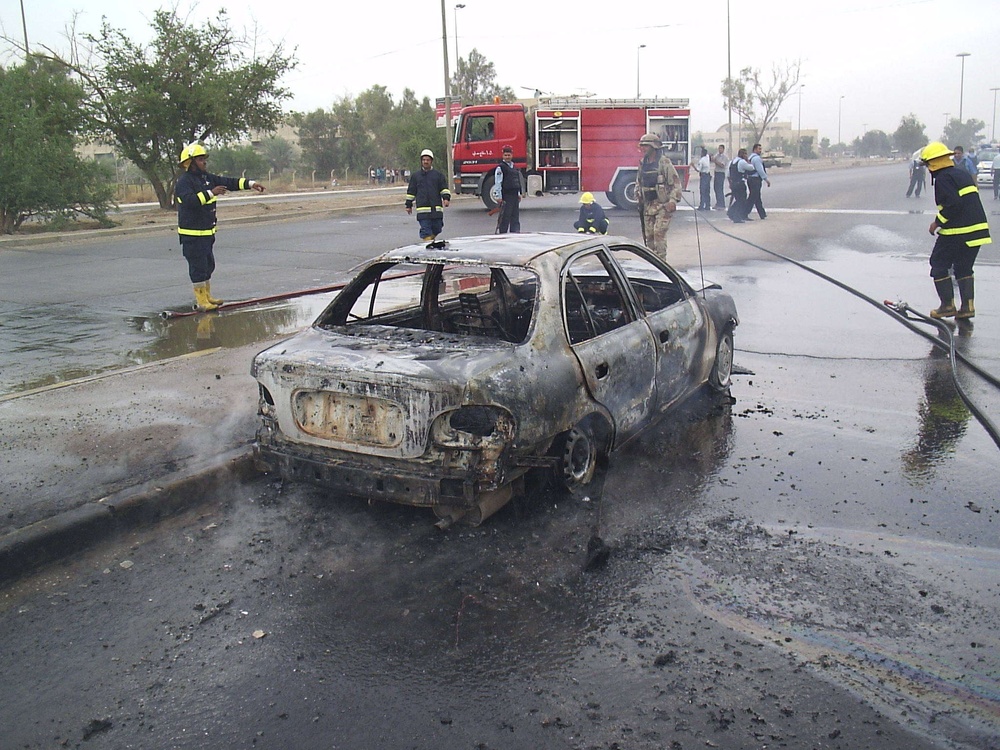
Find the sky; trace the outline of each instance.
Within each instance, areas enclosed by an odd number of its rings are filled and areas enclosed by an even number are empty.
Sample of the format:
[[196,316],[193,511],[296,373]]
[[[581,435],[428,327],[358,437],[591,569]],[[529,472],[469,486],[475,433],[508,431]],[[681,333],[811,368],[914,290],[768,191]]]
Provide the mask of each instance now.
[[[276,2],[272,0],[203,0],[195,4],[177,0],[179,11],[193,23],[211,18],[224,7],[234,28],[258,29],[266,44],[282,43],[300,63],[282,82],[294,93],[285,108],[302,112],[329,107],[340,97],[356,95],[374,85],[384,85],[397,101],[406,87],[431,100],[444,95],[443,19],[446,23],[449,66],[454,71],[456,49],[463,58],[474,47],[496,66],[497,82],[528,98],[535,89],[561,96],[592,94],[602,98],[653,97],[690,99],[693,130],[714,131],[728,121],[719,88],[729,69],[735,78],[743,67],[754,67],[768,77],[773,66],[801,60],[801,88],[785,102],[777,118],[804,129],[818,129],[820,137],[848,142],[871,128],[893,133],[904,115],[915,114],[931,139],[939,138],[947,118],[982,119],[986,138],[994,137],[997,88],[1000,84],[1000,4],[995,0],[839,0],[825,4],[801,0],[706,0],[682,4],[632,0],[508,0],[497,2],[445,0],[443,14],[441,0],[371,0],[367,2]],[[21,10],[23,2],[29,47],[41,45],[66,53],[66,31],[76,12],[77,30],[97,32],[103,16],[137,42],[151,39],[149,22],[155,9],[173,5],[143,0],[0,0],[2,35],[23,41]],[[0,61],[7,65],[19,61],[9,45],[0,45]]]

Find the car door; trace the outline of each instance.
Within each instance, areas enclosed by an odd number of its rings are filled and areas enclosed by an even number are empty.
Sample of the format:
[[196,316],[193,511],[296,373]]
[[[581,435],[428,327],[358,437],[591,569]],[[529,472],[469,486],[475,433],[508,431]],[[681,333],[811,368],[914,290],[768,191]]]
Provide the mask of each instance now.
[[710,325],[703,307],[687,285],[674,270],[665,265],[661,266],[642,255],[636,248],[622,245],[610,248],[611,255],[625,277],[656,345],[657,356],[655,381],[657,408],[664,409],[686,395],[706,378],[712,362],[706,360],[706,346]]
[[618,440],[624,439],[642,427],[656,405],[655,381],[657,361],[656,345],[645,322],[640,317],[619,276],[610,271],[613,267],[605,249],[600,248],[576,255],[568,261],[562,272],[562,292],[563,318],[571,348],[579,364],[591,396],[608,410],[614,420]]

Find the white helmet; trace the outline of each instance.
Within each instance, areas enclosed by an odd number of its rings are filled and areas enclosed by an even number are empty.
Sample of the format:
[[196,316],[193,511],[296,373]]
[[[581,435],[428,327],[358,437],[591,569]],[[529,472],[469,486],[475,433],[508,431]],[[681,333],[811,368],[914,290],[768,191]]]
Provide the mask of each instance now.
[[425,156],[427,156],[434,160],[434,155],[431,149],[423,149],[420,154],[420,157],[422,158]]

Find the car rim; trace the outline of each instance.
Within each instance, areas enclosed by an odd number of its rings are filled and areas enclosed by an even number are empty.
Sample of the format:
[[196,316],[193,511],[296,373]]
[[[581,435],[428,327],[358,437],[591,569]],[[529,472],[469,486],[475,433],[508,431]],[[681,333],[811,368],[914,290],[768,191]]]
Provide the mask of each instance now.
[[725,388],[729,385],[731,378],[734,348],[731,334],[728,333],[723,336],[718,345],[715,366],[715,385],[720,388]]
[[567,436],[563,453],[563,480],[569,488],[586,485],[593,477],[596,466],[596,448],[592,439],[586,429],[577,427],[571,430]]

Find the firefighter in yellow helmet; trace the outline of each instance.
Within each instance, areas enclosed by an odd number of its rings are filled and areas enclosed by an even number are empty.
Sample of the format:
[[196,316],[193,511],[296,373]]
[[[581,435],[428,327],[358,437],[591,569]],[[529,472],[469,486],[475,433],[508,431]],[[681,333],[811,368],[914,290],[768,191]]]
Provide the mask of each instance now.
[[[952,159],[953,151],[940,142],[932,142],[922,150],[921,158],[931,172],[938,212],[929,227],[930,234],[937,236],[930,258],[931,273],[941,305],[929,313],[932,318],[955,317],[959,319],[969,319],[975,316],[973,267],[980,248],[991,242],[988,223],[975,181],[965,170],[956,167]],[[961,308],[955,308],[952,274],[961,296]]]
[[208,173],[206,169],[208,153],[201,143],[192,143],[183,149],[179,158],[179,164],[185,171],[178,177],[174,190],[178,213],[178,234],[183,253],[189,267],[189,277],[193,285],[197,309],[204,311],[213,310],[219,307],[224,301],[211,295],[210,280],[215,267],[215,262],[213,249],[216,231],[216,202],[218,197],[232,190],[253,190],[263,193],[266,188],[260,183],[250,179],[224,177]]
[[584,192],[580,199],[580,208],[578,220],[573,224],[578,233],[607,234],[610,224],[602,207],[595,202],[595,198],[591,192]]
[[642,154],[638,170],[636,192],[639,206],[644,242],[658,256],[665,260],[667,252],[667,232],[674,213],[681,198],[681,185],[679,176],[669,156],[661,153],[662,143],[660,137],[653,133],[646,133],[640,138],[638,146]]

